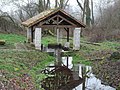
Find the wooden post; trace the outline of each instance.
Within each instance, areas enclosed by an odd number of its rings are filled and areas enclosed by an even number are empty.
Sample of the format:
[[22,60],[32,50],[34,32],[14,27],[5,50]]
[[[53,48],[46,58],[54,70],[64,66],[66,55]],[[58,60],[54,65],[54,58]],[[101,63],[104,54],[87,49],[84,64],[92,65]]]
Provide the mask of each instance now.
[[59,44],[60,34],[58,27],[57,30],[57,44]]
[[30,43],[32,42],[32,38],[31,33],[32,32],[31,28],[27,28],[27,42]]
[[69,42],[69,27],[67,30],[67,42]]
[[67,41],[64,46],[68,48],[70,47],[69,38],[69,28],[68,28],[66,29],[65,29],[67,33]]
[[55,52],[56,58],[55,65],[60,66],[62,65],[62,59],[61,55],[62,49],[60,48],[56,49]]
[[61,27],[60,29],[60,44],[62,44],[63,33],[63,29]]
[[33,42],[34,36],[33,26],[32,28],[31,26],[31,42]]
[[36,28],[35,31],[35,48],[41,50],[41,28]]

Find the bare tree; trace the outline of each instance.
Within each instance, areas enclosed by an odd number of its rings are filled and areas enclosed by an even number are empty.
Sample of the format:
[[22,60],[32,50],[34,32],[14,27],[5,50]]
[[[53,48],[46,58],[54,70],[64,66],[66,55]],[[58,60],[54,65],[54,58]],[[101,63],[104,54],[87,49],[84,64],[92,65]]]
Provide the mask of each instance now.
[[55,0],[55,8],[59,7],[58,6],[58,0]]
[[94,9],[93,4],[93,0],[91,0],[91,13],[92,17],[91,24],[94,25]]
[[89,5],[89,0],[87,0],[86,3],[86,24],[89,28],[90,27],[91,17],[91,13]]
[[58,8],[65,9],[68,4],[69,0],[55,0],[55,8]]
[[37,10],[39,13],[45,10],[50,9],[50,0],[39,0],[38,3],[35,3],[37,7]]
[[16,21],[15,18],[11,17],[8,13],[0,11],[0,32],[7,32],[5,33],[17,32],[22,31],[22,29]]
[[[81,9],[83,13],[82,21],[85,23],[84,18],[86,20],[86,24],[89,28],[90,26],[90,25],[94,23],[94,17],[93,13],[94,15],[93,10],[93,0],[91,0],[91,10],[90,7],[90,0],[84,0],[83,4],[83,6],[79,0],[76,0],[78,4],[78,5]],[[92,14],[92,20],[91,17],[91,12]]]

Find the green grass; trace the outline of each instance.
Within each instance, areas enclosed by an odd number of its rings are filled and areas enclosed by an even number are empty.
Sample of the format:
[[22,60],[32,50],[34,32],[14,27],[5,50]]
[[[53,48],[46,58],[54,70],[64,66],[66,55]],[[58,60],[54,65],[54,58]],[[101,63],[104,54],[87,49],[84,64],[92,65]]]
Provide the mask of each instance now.
[[[86,42],[88,42],[85,38],[81,38],[81,47],[79,52],[71,51],[70,52],[70,53],[63,54],[66,55],[73,56],[73,63],[80,63],[88,65],[91,65],[91,61],[89,61],[85,54],[88,54],[99,51],[108,51],[106,50],[110,51],[108,50],[115,51],[116,51],[118,46],[119,48],[120,46],[120,42],[118,42],[112,41],[114,42],[109,41],[105,41],[100,43],[95,43],[99,45],[100,46],[90,44],[86,44]],[[46,45],[50,43],[56,43],[56,37],[48,36],[44,37],[43,36],[42,42],[45,46]],[[73,41],[74,40],[70,40],[71,45],[73,42]],[[65,42],[65,39],[61,40],[64,42]],[[72,39],[72,37],[70,38]]]
[[39,81],[40,83],[40,79],[41,81],[43,77],[44,79],[44,75],[43,75],[39,72],[47,66],[45,65],[49,65],[53,60],[54,62],[54,58],[51,56],[50,56],[46,53],[45,53],[38,51],[24,51],[8,50],[0,50],[0,70],[7,72],[7,74],[5,74],[5,75],[8,80],[12,78],[20,77],[24,74],[29,74],[27,75],[31,76],[32,80],[36,87],[40,86]]
[[[23,42],[27,39],[24,36],[12,34],[0,34],[0,40],[6,40],[6,42],[5,46],[0,46],[0,70],[4,70],[6,73],[6,75],[7,79],[11,78],[20,77],[22,75],[27,73],[27,74],[31,76],[33,81],[37,88],[38,87],[40,86],[40,80],[46,76],[40,73],[40,72],[45,66],[50,64],[54,59],[54,58],[50,56],[46,53],[45,53],[38,51],[21,51],[11,50],[14,49],[14,44],[19,42]],[[100,45],[101,46],[98,46],[84,43],[86,42],[86,40],[85,38],[81,38],[81,47],[80,51],[70,51],[69,53],[65,53],[64,55],[68,55],[73,57],[73,62],[74,64],[79,63],[87,65],[92,65],[92,63],[89,59],[88,61],[88,57],[86,57],[86,54],[90,54],[94,52],[101,51],[105,51],[109,50],[116,51],[119,46],[120,48],[120,44],[119,42],[115,42],[105,41],[101,43],[96,43]],[[55,37],[49,36],[45,36],[47,37],[42,37],[42,45],[43,43],[46,47],[49,43],[56,43],[57,38]],[[63,39],[63,42],[67,41],[65,40],[67,39]],[[74,43],[72,42],[74,41],[70,40],[71,43]],[[4,49],[10,49],[8,50],[2,50]]]
[[81,50],[88,52],[87,51],[89,52],[103,50],[109,50],[116,51],[118,46],[119,48],[120,46],[120,42],[114,42],[116,41],[111,42],[109,41],[105,41],[101,43],[95,43],[101,46],[99,46],[90,44],[82,43],[81,44]]
[[[80,51],[76,53],[77,52],[71,52],[73,53],[72,55],[74,59],[73,62],[76,63],[81,62],[79,63],[87,64],[91,64],[91,62],[86,59],[88,58],[83,55],[86,54],[87,54],[98,51],[102,51],[109,50],[116,51],[116,48],[119,47],[120,47],[120,43],[119,42],[115,42],[105,41],[101,43],[96,43],[101,46],[98,46],[90,44],[86,44],[85,42],[89,42],[84,38],[81,38],[81,47]],[[4,46],[0,46],[0,48],[14,48],[14,43],[23,42],[24,42],[26,38],[24,36],[12,34],[0,34],[0,39],[2,40],[6,40],[6,45]],[[51,44],[57,43],[57,38],[55,37],[49,36],[45,36],[47,37],[42,37],[42,44],[44,44],[46,46],[51,43],[53,43]],[[70,42],[73,47],[72,43],[73,43],[72,37],[69,38],[71,38]],[[66,39],[62,39],[63,43],[63,45],[66,41]]]
[[57,43],[57,38],[55,37],[49,36],[45,36],[47,37],[42,37],[42,44],[46,46],[50,43],[53,43],[51,44],[56,43]]
[[73,63],[76,63],[74,64],[78,63],[88,65],[92,65],[91,61],[87,60],[83,55],[81,52],[75,52],[73,56]]
[[[56,44],[57,42],[57,37],[49,36],[45,36],[43,37],[42,38],[42,44],[46,46],[49,44]],[[62,38],[62,44],[65,44],[66,40],[67,42],[66,36],[63,40]],[[69,40],[71,43],[72,45],[72,40],[71,39]],[[71,38],[71,37],[70,36],[70,38]]]
[[6,42],[7,43],[3,46],[2,44],[0,47],[1,50],[2,48],[5,49],[11,49],[15,48],[14,45],[16,43],[20,42],[24,42],[26,39],[27,38],[21,35],[11,34],[0,34],[0,40],[5,40]]

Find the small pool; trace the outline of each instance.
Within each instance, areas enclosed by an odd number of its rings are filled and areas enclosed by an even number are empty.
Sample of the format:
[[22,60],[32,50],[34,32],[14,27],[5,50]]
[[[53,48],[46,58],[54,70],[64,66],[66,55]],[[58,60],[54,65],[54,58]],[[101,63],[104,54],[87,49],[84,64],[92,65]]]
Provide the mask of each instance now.
[[[91,66],[87,66],[82,64],[74,64],[72,63],[73,59],[72,57],[63,57],[61,58],[62,60],[62,66],[67,66],[69,70],[67,71],[72,70],[70,71],[75,73],[75,76],[73,73],[73,76],[72,76],[75,81],[77,77],[82,78],[84,78],[84,82],[82,84],[80,81],[80,84],[75,84],[76,86],[73,88],[74,87],[70,88],[69,89],[70,85],[69,87],[70,84],[68,84],[67,88],[68,86],[68,88],[62,89],[62,85],[64,88],[67,84],[67,81],[69,81],[69,74],[65,79],[65,75],[62,75],[63,72],[62,71],[62,70],[61,68],[59,72],[62,72],[58,75],[54,74],[57,76],[57,79],[53,77],[52,76],[52,80],[51,78],[52,82],[49,82],[49,78],[47,78],[47,82],[48,81],[46,85],[52,87],[54,87],[54,88],[50,89],[48,88],[44,90],[117,90],[115,88],[111,87],[108,85],[106,85],[102,84],[102,81],[100,79],[96,78],[94,74],[92,72],[92,68]],[[54,64],[50,64],[50,67],[52,68],[46,68],[50,71],[51,71],[55,68],[51,66],[54,66]],[[57,88],[56,87],[60,87],[58,86],[61,85],[60,88],[61,89]],[[72,83],[73,82],[74,85],[74,82],[73,81],[70,82]],[[60,82],[63,81],[62,83]],[[66,70],[65,72],[67,72]],[[63,83],[64,81],[64,85]],[[59,83],[57,84],[55,83]],[[55,88],[55,86],[56,84],[56,86]]]

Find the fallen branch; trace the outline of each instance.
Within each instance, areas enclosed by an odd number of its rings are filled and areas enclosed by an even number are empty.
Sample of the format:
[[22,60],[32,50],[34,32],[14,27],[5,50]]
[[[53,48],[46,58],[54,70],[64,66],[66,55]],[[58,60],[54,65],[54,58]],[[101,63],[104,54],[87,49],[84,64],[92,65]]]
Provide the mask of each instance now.
[[89,44],[98,46],[102,46],[101,45],[97,43],[87,42],[82,42],[81,40],[81,43]]

